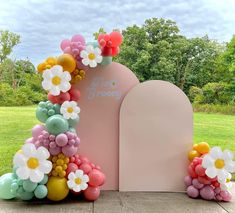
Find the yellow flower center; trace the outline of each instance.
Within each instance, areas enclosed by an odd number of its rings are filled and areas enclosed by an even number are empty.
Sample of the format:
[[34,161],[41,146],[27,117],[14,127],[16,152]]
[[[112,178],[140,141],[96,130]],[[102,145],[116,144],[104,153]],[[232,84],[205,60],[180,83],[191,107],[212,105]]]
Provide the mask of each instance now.
[[72,113],[74,111],[72,107],[68,107],[67,110],[68,113]]
[[31,169],[35,169],[39,166],[39,162],[37,158],[32,157],[30,158],[29,158],[27,162],[27,166]]
[[94,60],[95,58],[95,54],[93,53],[89,53],[88,57],[90,60]]
[[226,183],[228,183],[232,180],[228,178],[227,178],[226,181]]
[[215,166],[217,169],[221,169],[224,168],[225,164],[224,160],[222,159],[217,159],[215,162]]
[[56,85],[56,86],[60,84],[61,82],[61,78],[58,76],[54,76],[52,79],[52,84]]
[[80,182],[82,182],[80,178],[76,178],[75,181],[75,183],[78,185],[82,183]]

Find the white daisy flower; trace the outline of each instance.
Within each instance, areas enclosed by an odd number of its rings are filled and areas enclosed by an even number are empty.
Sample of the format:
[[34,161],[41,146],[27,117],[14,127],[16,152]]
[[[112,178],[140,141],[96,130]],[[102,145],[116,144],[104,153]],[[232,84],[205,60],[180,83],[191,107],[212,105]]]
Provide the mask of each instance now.
[[230,172],[234,172],[235,170],[235,162],[231,160],[233,160],[233,154],[231,151],[227,150],[222,151],[220,147],[213,147],[208,154],[205,155],[202,162],[202,166],[206,169],[206,175],[211,178],[215,178],[217,175],[218,181],[223,180],[224,180],[228,177]]
[[89,179],[88,175],[84,175],[83,171],[81,170],[77,170],[74,172],[69,173],[68,178],[67,184],[69,188],[70,189],[76,192],[81,192],[79,191],[83,190],[87,189],[88,185],[87,182],[88,184]]
[[69,119],[74,119],[78,118],[78,114],[80,113],[80,109],[76,102],[74,101],[65,101],[61,106],[60,111],[64,118]]
[[44,174],[49,174],[52,169],[52,164],[51,162],[46,159],[48,159],[50,155],[49,151],[45,148],[40,146],[37,150],[35,146],[35,145],[31,143],[30,143],[23,145],[21,151],[17,152],[15,155],[13,159],[13,165],[17,167],[16,172],[16,173],[20,179],[25,180],[29,178],[32,182],[38,183],[42,181],[44,177]]
[[69,72],[67,71],[63,71],[63,70],[62,66],[58,65],[56,65],[51,68],[44,71],[42,77],[43,77],[42,86],[44,89],[49,91],[52,95],[56,96],[60,94],[60,91],[65,92],[67,92],[71,87],[71,85],[69,81],[71,80],[71,76]]
[[232,188],[233,185],[231,180],[232,178],[232,176],[229,172],[229,175],[224,179],[218,180],[220,183],[220,187],[221,189],[226,191],[227,190],[231,188]]
[[101,51],[99,47],[95,48],[91,45],[87,45],[89,46],[86,46],[86,49],[81,51],[80,55],[82,59],[82,63],[86,66],[95,67],[97,66],[97,63],[101,63],[102,61]]

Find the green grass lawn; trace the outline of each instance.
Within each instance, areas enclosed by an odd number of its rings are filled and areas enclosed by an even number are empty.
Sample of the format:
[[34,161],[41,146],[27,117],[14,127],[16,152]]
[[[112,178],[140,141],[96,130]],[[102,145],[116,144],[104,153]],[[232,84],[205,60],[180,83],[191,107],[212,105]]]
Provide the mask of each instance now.
[[[12,160],[13,156],[27,138],[31,137],[31,129],[35,124],[39,123],[35,117],[35,111],[36,105],[31,107],[0,107],[0,175],[7,172],[10,172],[12,167]],[[235,116],[227,115],[212,114],[198,113],[194,113],[194,141],[197,142],[205,141],[213,146],[218,145],[225,149],[225,148],[230,149],[235,153]]]

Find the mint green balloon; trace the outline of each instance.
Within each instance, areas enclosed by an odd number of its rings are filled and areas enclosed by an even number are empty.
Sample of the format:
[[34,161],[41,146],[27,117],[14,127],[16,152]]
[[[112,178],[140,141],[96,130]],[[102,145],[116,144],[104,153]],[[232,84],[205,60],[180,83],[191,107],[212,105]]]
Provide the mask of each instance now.
[[36,115],[37,119],[43,123],[45,123],[49,116],[48,117],[47,110],[46,111],[44,110],[45,108],[38,107],[36,110]]
[[18,192],[17,196],[21,199],[27,201],[25,200],[30,200],[34,197],[34,193],[33,192],[21,191],[22,192]]
[[0,178],[0,199],[11,199],[16,197],[16,195],[11,189],[11,185],[14,179],[15,179],[13,173],[9,173],[2,175]]
[[33,182],[29,180],[24,180],[23,183],[23,189],[27,192],[33,192],[36,188],[38,184]]
[[43,180],[38,184],[45,185],[48,181],[48,176],[46,175],[45,174]]
[[45,198],[47,196],[48,190],[46,186],[44,185],[38,185],[35,191],[34,192],[35,197],[39,199]]
[[68,119],[69,127],[75,127],[78,123],[80,119],[79,116],[75,119]]
[[60,114],[60,110],[61,106],[58,104],[54,104],[54,109],[56,114]]
[[48,132],[52,134],[57,135],[61,133],[63,133],[67,131],[68,131],[69,127],[68,121],[62,116],[60,115],[54,115],[50,117],[49,117],[46,122],[46,128]]
[[91,45],[95,48],[100,46],[99,45],[98,42],[94,41],[92,42],[87,42],[87,46],[90,45]]
[[102,65],[107,65],[112,63],[112,57],[108,56],[109,57],[103,57],[101,64]]

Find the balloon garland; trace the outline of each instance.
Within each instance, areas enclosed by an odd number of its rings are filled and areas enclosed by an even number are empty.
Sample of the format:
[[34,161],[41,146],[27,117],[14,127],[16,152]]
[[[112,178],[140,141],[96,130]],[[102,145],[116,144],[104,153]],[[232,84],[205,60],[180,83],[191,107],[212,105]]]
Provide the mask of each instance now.
[[235,161],[233,161],[233,154],[231,151],[227,150],[222,151],[220,147],[214,147],[210,149],[210,147],[206,142],[202,142],[194,145],[192,150],[188,154],[188,158],[190,162],[188,169],[188,176],[184,177],[184,182],[186,186],[187,195],[192,198],[196,198],[200,197],[206,200],[212,200],[229,202],[232,198],[232,194],[229,190],[233,185],[231,181],[232,177],[231,173],[235,172]]
[[113,33],[99,35],[98,42],[86,43],[83,35],[75,35],[70,39],[63,40],[60,45],[63,54],[58,57],[48,57],[45,61],[38,65],[37,70],[43,77],[42,86],[48,93],[48,101],[41,101],[36,110],[36,116],[39,121],[43,123],[37,125],[32,128],[32,137],[26,140],[25,143],[15,155],[13,159],[13,172],[4,175],[0,177],[0,199],[11,199],[16,197],[23,200],[29,200],[34,197],[41,199],[46,197],[53,201],[60,201],[66,198],[70,192],[76,195],[83,194],[86,199],[92,201],[97,199],[100,194],[100,187],[105,183],[105,175],[101,170],[100,166],[94,164],[86,157],[78,154],[80,141],[75,129],[79,120],[80,106],[77,104],[80,98],[80,91],[74,86],[85,78],[86,71],[95,67],[99,64],[106,65],[112,62],[112,57],[119,53],[119,47],[122,42],[122,35],[118,32],[111,32]]

